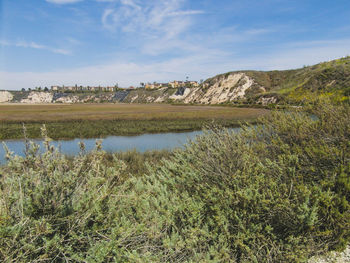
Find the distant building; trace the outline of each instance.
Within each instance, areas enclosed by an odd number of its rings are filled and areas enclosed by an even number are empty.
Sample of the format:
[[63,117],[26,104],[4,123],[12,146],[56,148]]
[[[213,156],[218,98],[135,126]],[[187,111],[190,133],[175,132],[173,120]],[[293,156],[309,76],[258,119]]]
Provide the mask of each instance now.
[[190,87],[198,87],[199,85],[200,84],[196,81],[186,81],[185,85],[186,84],[189,84]]
[[118,87],[116,86],[93,86],[80,86],[74,85],[76,86],[51,86],[51,91],[56,91],[65,92],[69,91],[70,92],[86,92],[90,91],[95,92],[113,92],[117,91]]
[[174,80],[174,81],[166,83],[155,83],[157,82],[151,83],[146,83],[145,86],[146,89],[157,89],[165,87],[177,88],[184,87],[198,87],[199,85],[200,84],[196,81],[178,81]]
[[146,89],[157,89],[165,87],[168,87],[168,83],[158,83],[154,82],[153,84],[151,83],[147,83],[145,86]]
[[174,88],[185,87],[198,87],[199,85],[200,84],[196,81],[179,81],[173,80],[175,81],[171,82],[168,83],[170,87]]

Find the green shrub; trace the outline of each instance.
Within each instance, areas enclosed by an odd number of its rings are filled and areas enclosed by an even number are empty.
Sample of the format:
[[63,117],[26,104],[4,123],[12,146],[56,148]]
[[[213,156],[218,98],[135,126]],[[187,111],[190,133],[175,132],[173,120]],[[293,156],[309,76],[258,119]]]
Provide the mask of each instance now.
[[125,164],[114,157],[112,162],[105,162],[106,155],[97,143],[97,149],[89,155],[80,155],[69,161],[46,142],[47,151],[41,155],[37,153],[37,145],[28,146],[26,158],[9,156],[9,163],[0,169],[0,260],[7,262],[33,262],[38,261],[69,262],[304,262],[313,255],[335,249],[342,250],[350,240],[350,110],[348,106],[323,106],[316,109],[318,120],[311,120],[307,114],[296,112],[276,112],[262,120],[262,125],[246,127],[238,134],[228,130],[214,128],[187,145],[184,150],[177,150],[158,164],[154,162],[148,165],[148,172],[143,176],[124,176]]

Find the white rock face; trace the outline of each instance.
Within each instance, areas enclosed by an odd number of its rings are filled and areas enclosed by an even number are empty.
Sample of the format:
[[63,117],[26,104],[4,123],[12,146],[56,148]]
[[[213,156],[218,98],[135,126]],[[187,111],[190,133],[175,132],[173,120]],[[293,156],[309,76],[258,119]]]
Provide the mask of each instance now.
[[134,96],[131,100],[131,104],[132,103],[138,98],[138,95]]
[[192,88],[190,92],[187,96],[188,97],[184,98],[184,103],[190,103],[195,101],[200,95],[199,96],[200,90],[202,88],[198,87],[196,88]]
[[149,103],[154,101],[154,98],[150,96],[148,96],[147,98],[146,96],[146,101]]
[[254,80],[249,77],[243,73],[233,73],[226,76],[221,76],[217,78],[213,85],[209,85],[208,83],[204,83],[203,87],[199,88],[193,89],[184,97],[184,102],[189,103],[194,102],[206,104],[218,104],[223,102],[232,101],[236,100],[240,98],[244,98],[247,90],[254,84]]
[[249,78],[248,76],[244,75],[241,79],[243,78],[245,83],[241,86],[239,86],[233,90],[231,94],[230,95],[231,98],[230,99],[231,101],[238,98],[243,98],[245,96],[245,92],[252,86],[254,82],[253,79]]
[[6,91],[0,91],[0,103],[8,102],[12,100],[13,99],[13,95],[10,92]]
[[190,88],[185,88],[183,95],[175,95],[175,94],[169,97],[171,99],[177,100],[181,100],[185,98],[190,94],[191,90]]
[[277,102],[277,98],[273,97],[270,97],[264,98],[263,97],[259,99],[258,102],[259,103],[261,103],[263,105],[273,104]]
[[53,96],[51,93],[45,92],[31,92],[28,96],[28,98],[26,99],[22,99],[21,102],[22,103],[36,104],[37,103],[51,103],[53,98]]
[[161,97],[163,96],[161,96],[157,98],[153,101],[156,103],[160,103],[165,101],[166,100],[166,96]]
[[75,96],[70,96],[72,97],[63,97],[56,99],[55,103],[56,102],[65,103],[78,103],[79,101],[79,97]]

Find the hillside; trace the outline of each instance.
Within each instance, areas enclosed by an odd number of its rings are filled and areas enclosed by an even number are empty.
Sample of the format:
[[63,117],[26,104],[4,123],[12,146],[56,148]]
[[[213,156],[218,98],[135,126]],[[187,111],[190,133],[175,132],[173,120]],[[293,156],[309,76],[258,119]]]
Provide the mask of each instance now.
[[184,100],[187,103],[198,103],[213,104],[229,102],[242,102],[256,104],[266,104],[280,102],[292,103],[292,104],[321,99],[326,97],[335,102],[349,101],[350,89],[350,57],[346,57],[328,62],[293,70],[275,71],[236,71],[218,75],[205,81],[201,87],[195,90],[192,90]]
[[148,90],[142,88],[130,90],[121,90],[116,92],[100,93],[60,93],[28,91],[24,92],[18,92],[0,91],[0,102],[43,103],[84,103],[91,102],[96,103],[109,102],[140,103],[172,103],[201,104],[217,104],[228,103],[261,104],[265,105],[278,103],[281,104],[300,104],[326,98],[336,103],[349,101],[350,91],[350,57],[347,57],[339,59],[293,70],[275,71],[237,71],[221,74],[206,80],[199,87],[164,88]]
[[290,102],[313,101],[311,100],[327,97],[336,102],[349,100],[350,90],[350,57],[346,57],[328,62],[321,63],[316,65],[294,70],[262,72],[247,72],[247,75],[251,76],[261,86],[265,87],[266,91],[264,95],[276,95],[285,99]]

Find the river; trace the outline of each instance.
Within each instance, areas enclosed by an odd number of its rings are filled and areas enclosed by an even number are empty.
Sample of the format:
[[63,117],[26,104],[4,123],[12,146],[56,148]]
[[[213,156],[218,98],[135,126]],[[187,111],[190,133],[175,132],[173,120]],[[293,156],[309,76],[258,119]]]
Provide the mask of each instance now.
[[[145,134],[137,136],[110,136],[103,139],[102,146],[103,150],[110,152],[114,152],[132,150],[134,149],[140,152],[144,152],[150,150],[159,150],[166,149],[170,150],[178,147],[182,147],[188,140],[193,139],[198,135],[202,134],[204,131],[194,131],[190,132],[170,133],[149,134]],[[86,147],[86,151],[91,151],[95,146],[96,138],[88,139],[81,139],[77,138],[72,140],[60,140],[52,141],[51,144],[59,148],[61,153],[72,156],[78,154],[80,150],[79,147],[79,142],[84,142]],[[5,140],[5,142],[10,151],[14,152],[17,155],[24,156],[25,143],[24,140]],[[2,146],[0,146],[0,164],[5,164],[5,152]],[[32,140],[39,144],[42,152],[43,146],[42,140]],[[238,130],[241,128],[234,128],[232,130]]]

